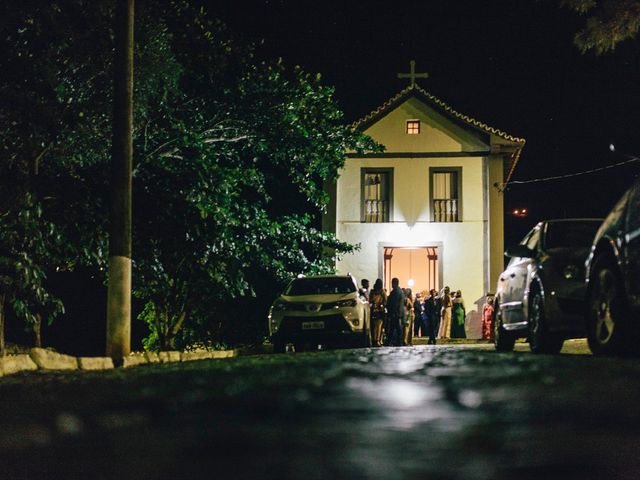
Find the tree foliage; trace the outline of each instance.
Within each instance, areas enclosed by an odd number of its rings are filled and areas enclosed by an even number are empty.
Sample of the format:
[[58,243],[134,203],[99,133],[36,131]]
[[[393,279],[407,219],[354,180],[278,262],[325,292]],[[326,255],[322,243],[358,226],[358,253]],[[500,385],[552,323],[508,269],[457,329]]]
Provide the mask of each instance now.
[[[137,2],[135,37],[133,276],[135,295],[148,303],[143,316],[151,327],[150,347],[171,348],[181,329],[190,325],[190,337],[221,335],[220,319],[242,299],[258,295],[256,316],[262,319],[270,295],[295,273],[330,271],[332,263],[326,251],[348,252],[352,247],[317,229],[319,215],[328,201],[322,185],[335,180],[346,150],[376,149],[372,141],[346,127],[331,88],[323,85],[319,76],[288,68],[280,61],[258,61],[253,48],[236,41],[224,25],[182,0]],[[13,303],[27,318],[58,303],[41,292],[43,275],[55,268],[71,268],[80,263],[97,267],[106,267],[108,183],[111,134],[112,23],[113,2],[62,0],[50,3],[28,0],[0,7],[6,21],[1,31],[0,66],[6,74],[0,82],[0,119],[9,127],[0,133],[3,160],[0,164],[0,255],[5,257],[3,271],[15,281],[15,265],[31,265],[40,272],[29,285],[12,281]],[[33,211],[29,228],[36,230],[31,243],[19,243],[11,232]]]
[[[90,219],[97,218],[82,207],[92,191],[82,180],[90,177],[90,165],[80,176],[78,157],[84,149],[91,165],[98,165],[98,151],[89,153],[95,134],[107,128],[110,81],[108,76],[109,54],[109,29],[103,30],[105,15],[101,8],[85,9],[87,2],[69,0],[63,8],[55,2],[51,4],[28,0],[19,4],[4,2],[0,8],[3,22],[0,28],[0,68],[3,73],[0,82],[0,121],[4,127],[0,130],[0,258],[4,280],[0,286],[0,295],[5,301],[0,307],[12,307],[14,313],[28,324],[36,326],[43,317],[52,320],[62,309],[60,302],[48,293],[45,283],[46,275],[54,269],[67,266],[81,256],[96,256],[100,249],[90,240],[96,231]],[[89,32],[86,25],[96,25],[95,35]]]
[[[42,265],[47,265],[47,259],[52,245],[56,245],[60,238],[56,231],[55,225],[42,218],[42,209],[40,205],[22,206],[16,214],[6,211],[0,215],[0,328],[4,328],[5,307],[10,306],[18,317],[22,319],[39,334],[39,327],[42,317],[51,323],[55,317],[64,312],[64,308],[60,300],[52,296],[45,287],[46,272]],[[4,355],[4,335],[0,332],[0,355]]]
[[635,38],[640,28],[640,1],[634,0],[561,0],[561,4],[586,17],[585,26],[575,35],[574,42],[583,53],[592,50],[598,55],[611,51],[615,48],[617,44],[625,40]]
[[277,288],[298,272],[329,272],[333,260],[323,255],[327,247],[345,253],[352,248],[314,227],[314,218],[328,202],[322,184],[335,180],[347,149],[374,148],[365,138],[345,127],[330,88],[322,86],[319,78],[297,69],[288,73],[281,62],[246,64],[240,76],[225,86],[221,95],[200,94],[190,98],[189,109],[169,108],[154,139],[146,142],[149,154],[136,172],[138,206],[134,248],[136,252],[136,294],[153,304],[144,312],[161,348],[169,348],[187,319],[209,331],[212,316],[219,315],[240,298],[255,295],[258,282],[267,282]]

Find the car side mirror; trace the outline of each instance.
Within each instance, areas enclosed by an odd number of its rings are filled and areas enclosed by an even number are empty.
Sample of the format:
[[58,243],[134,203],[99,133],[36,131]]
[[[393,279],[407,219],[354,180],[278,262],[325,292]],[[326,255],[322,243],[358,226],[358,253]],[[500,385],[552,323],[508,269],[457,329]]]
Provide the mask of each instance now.
[[505,252],[505,256],[510,258],[517,257],[530,258],[534,258],[536,255],[535,251],[531,249],[525,245],[517,244],[519,245],[514,245],[507,248]]

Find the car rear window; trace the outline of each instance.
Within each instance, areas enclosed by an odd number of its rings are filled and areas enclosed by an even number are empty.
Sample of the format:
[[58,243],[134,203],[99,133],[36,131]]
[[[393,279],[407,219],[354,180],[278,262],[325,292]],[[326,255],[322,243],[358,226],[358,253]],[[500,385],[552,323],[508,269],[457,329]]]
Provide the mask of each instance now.
[[351,293],[356,291],[356,286],[350,278],[301,278],[293,281],[287,288],[284,294],[293,296],[300,295],[342,294]]
[[602,222],[598,221],[568,222],[554,222],[548,224],[545,241],[545,248],[572,247],[576,246],[583,247],[590,246],[597,230]]

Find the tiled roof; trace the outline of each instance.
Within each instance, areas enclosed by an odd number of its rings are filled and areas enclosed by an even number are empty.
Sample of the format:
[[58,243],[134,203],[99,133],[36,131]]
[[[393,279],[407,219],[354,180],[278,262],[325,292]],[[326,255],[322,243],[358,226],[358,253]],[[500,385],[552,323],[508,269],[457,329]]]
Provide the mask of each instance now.
[[510,135],[505,132],[490,126],[476,119],[457,111],[443,101],[423,89],[416,84],[412,84],[364,117],[351,124],[354,129],[358,129],[367,126],[396,105],[399,101],[413,93],[418,93],[423,96],[436,106],[443,110],[450,115],[466,123],[487,133],[495,135],[505,140],[519,144],[513,153],[511,158],[511,162],[508,173],[504,184],[508,183],[514,171],[522,150],[526,141],[524,138],[517,137]]
[[353,123],[352,127],[357,128],[361,125],[365,124],[382,114],[399,100],[413,90],[418,92],[451,115],[488,133],[493,134],[507,140],[518,143],[525,143],[525,139],[510,135],[496,128],[491,127],[484,123],[467,115],[461,113],[457,111],[443,101],[423,89],[415,84],[409,86],[390,99],[382,105],[364,117]]

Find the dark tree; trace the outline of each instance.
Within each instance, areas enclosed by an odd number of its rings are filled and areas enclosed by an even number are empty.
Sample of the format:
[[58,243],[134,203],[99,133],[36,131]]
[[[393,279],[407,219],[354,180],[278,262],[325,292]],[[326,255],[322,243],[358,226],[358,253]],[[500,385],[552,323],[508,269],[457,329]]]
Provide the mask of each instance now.
[[586,19],[584,27],[576,33],[574,41],[583,53],[592,50],[598,55],[614,50],[617,44],[625,40],[635,38],[640,27],[640,1],[634,0],[561,0],[561,4],[583,15]]
[[[151,327],[150,347],[172,348],[181,331],[186,333],[181,342],[225,340],[241,327],[260,333],[267,304],[276,290],[295,273],[329,271],[333,262],[326,251],[345,252],[351,249],[317,228],[319,216],[327,201],[322,185],[335,180],[347,150],[376,149],[370,140],[347,127],[331,90],[317,77],[275,61],[258,61],[253,48],[237,42],[224,25],[182,0],[157,2],[140,0],[136,6],[133,148],[133,293],[148,305],[143,316]],[[34,280],[57,268],[72,269],[82,264],[105,269],[107,261],[107,232],[113,64],[113,2],[63,0],[52,3],[28,0],[3,4],[0,11],[8,21],[2,24],[0,67],[6,73],[0,81],[0,117],[8,127],[0,133],[1,148],[7,159],[0,164],[0,244],[0,255],[8,260],[0,268],[0,281],[11,280],[13,287],[3,287],[3,293],[23,303],[9,302],[30,317],[41,311],[56,313],[55,300],[29,293]],[[41,245],[16,243],[10,234],[33,208],[39,215],[28,214]],[[13,271],[21,265],[32,265],[39,273],[18,277]],[[18,261],[25,254],[29,262]]]

